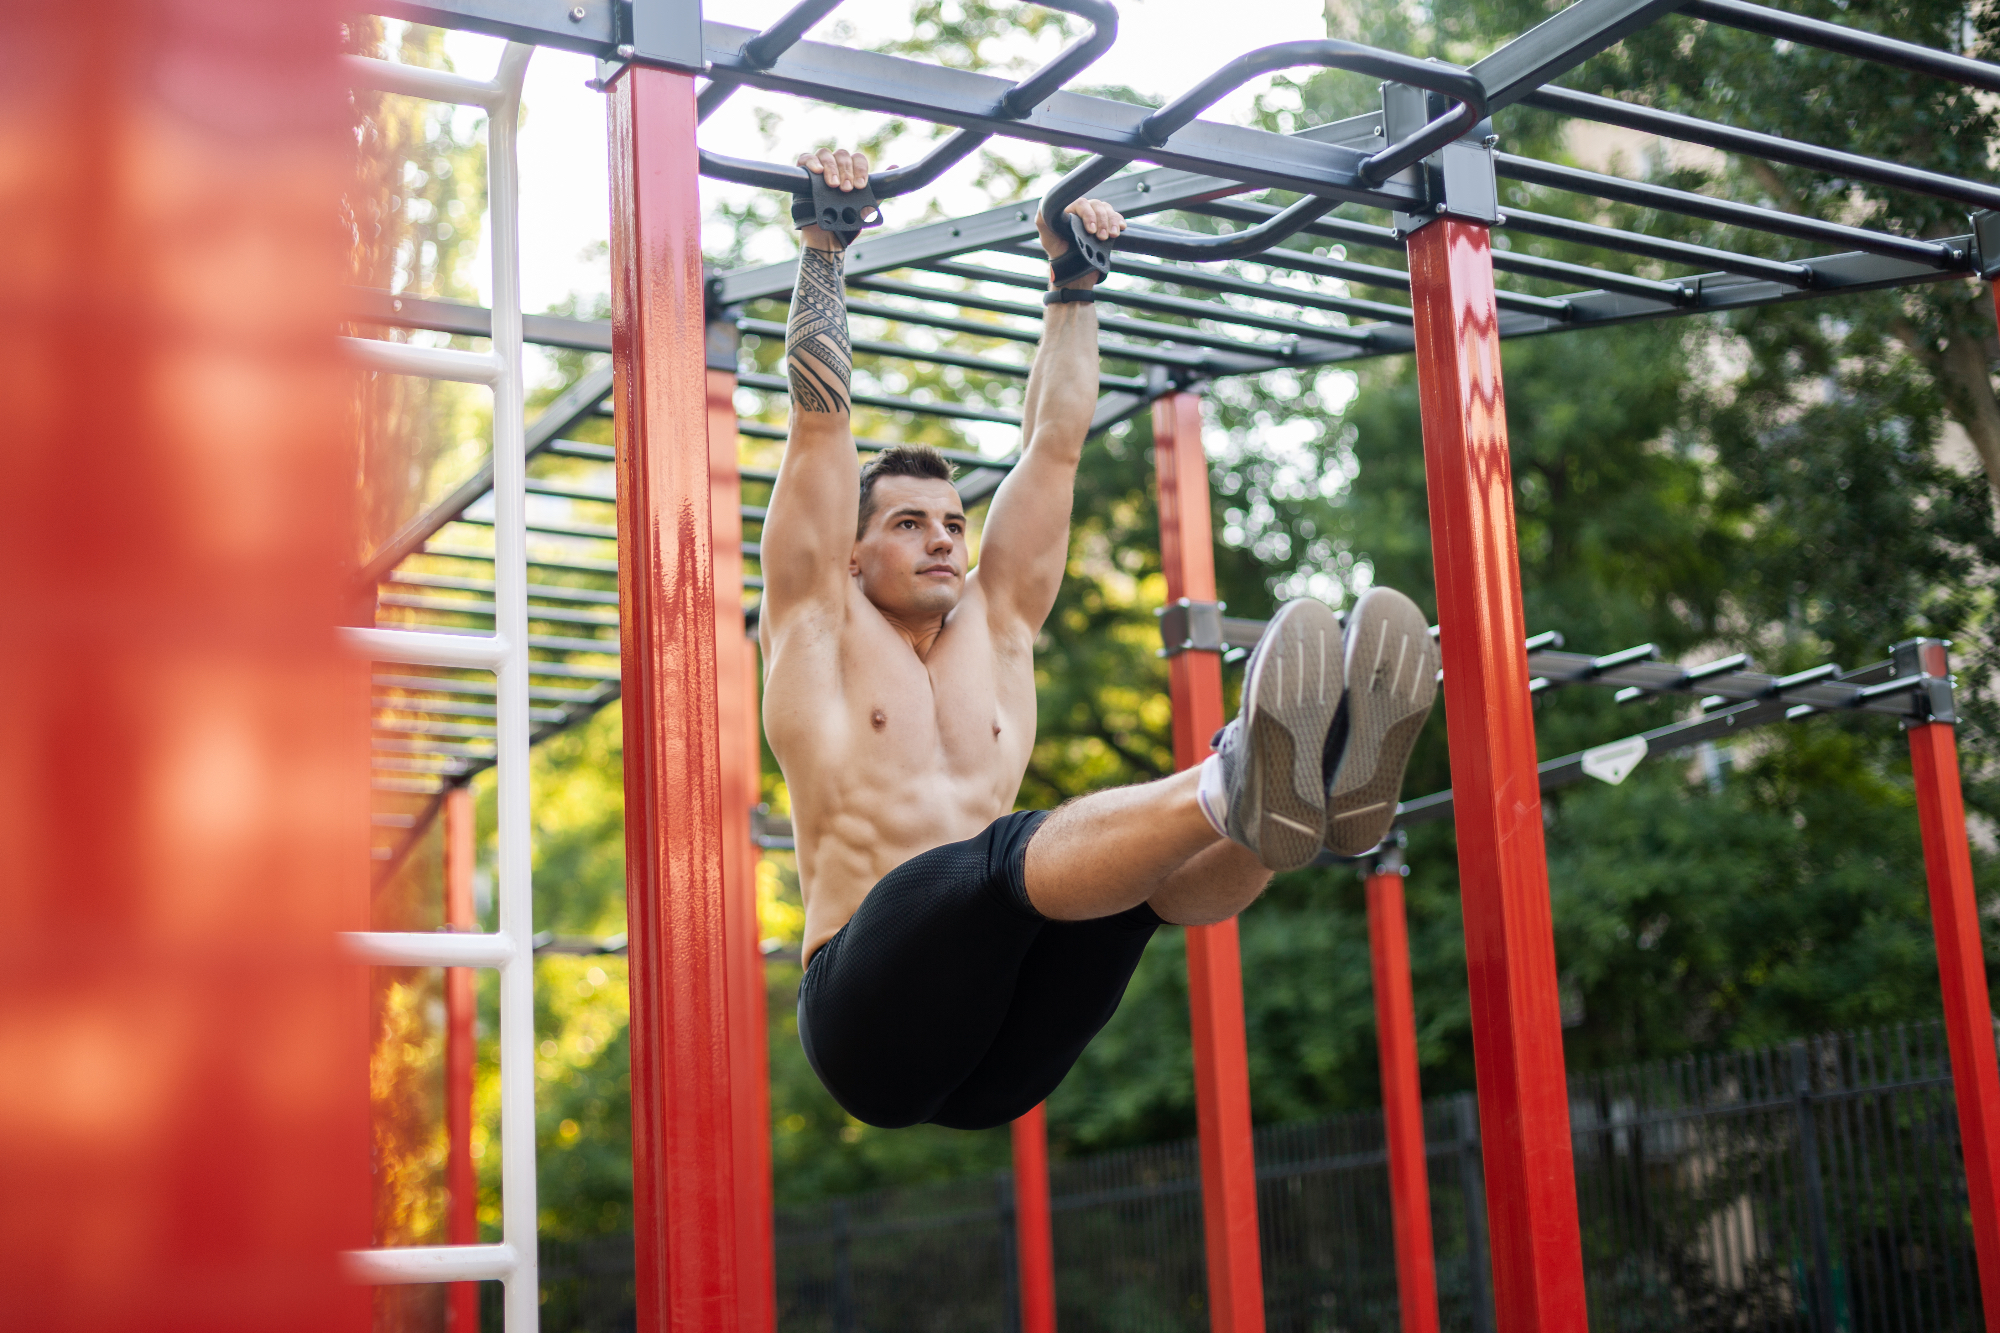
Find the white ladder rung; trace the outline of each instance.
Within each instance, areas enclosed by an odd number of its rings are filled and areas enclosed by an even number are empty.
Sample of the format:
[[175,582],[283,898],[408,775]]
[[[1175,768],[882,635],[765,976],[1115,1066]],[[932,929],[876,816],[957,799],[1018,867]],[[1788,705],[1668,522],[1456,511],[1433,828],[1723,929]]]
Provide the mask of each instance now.
[[508,650],[505,641],[497,636],[355,627],[342,627],[341,640],[350,651],[369,660],[462,669],[496,669]]
[[341,938],[351,953],[363,961],[376,965],[414,967],[474,967],[497,968],[511,961],[518,952],[514,939],[505,933],[347,932]]
[[489,385],[499,379],[504,370],[500,358],[491,352],[479,353],[450,348],[438,348],[367,338],[341,337],[339,341],[348,354],[366,368],[391,373]]
[[506,94],[506,90],[495,85],[458,74],[361,56],[347,55],[342,62],[355,86],[373,90],[459,104],[489,107]]
[[510,1279],[520,1259],[514,1247],[506,1244],[412,1247],[347,1251],[343,1257],[350,1279],[372,1285],[435,1283]]

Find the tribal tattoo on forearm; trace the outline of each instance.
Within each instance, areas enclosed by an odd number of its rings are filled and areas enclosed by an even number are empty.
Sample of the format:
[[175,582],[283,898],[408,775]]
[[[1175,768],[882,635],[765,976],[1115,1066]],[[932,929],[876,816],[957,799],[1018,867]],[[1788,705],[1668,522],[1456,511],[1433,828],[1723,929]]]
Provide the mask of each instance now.
[[790,311],[786,345],[791,399],[793,411],[844,415],[850,412],[852,356],[844,297],[844,253],[807,247],[800,251],[798,277]]

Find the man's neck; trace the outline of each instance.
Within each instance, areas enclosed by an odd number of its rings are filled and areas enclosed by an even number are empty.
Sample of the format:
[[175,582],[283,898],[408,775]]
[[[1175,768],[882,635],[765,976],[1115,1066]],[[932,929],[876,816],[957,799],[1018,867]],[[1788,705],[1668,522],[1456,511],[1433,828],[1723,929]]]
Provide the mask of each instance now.
[[892,628],[909,643],[919,660],[926,660],[948,621],[949,613],[907,618],[877,605],[878,611]]

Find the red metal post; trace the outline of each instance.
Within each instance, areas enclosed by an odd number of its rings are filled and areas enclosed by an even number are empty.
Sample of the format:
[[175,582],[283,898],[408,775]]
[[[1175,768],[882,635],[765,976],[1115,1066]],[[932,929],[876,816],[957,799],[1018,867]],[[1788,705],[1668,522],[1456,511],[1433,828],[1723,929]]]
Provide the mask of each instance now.
[[[1234,920],[1186,929],[1211,1325],[1215,1333],[1263,1333],[1264,1317],[1238,926]],[[1154,401],[1153,416],[1162,559],[1169,600],[1213,601],[1216,595],[1207,466],[1202,444],[1199,395],[1183,390]],[[1220,658],[1215,652],[1185,651],[1170,659],[1170,678],[1176,763],[1181,770],[1202,762],[1209,752],[1209,738],[1224,724]]]
[[1053,1240],[1045,1105],[1039,1105],[1011,1123],[1021,1333],[1055,1333],[1056,1319]]
[[741,1333],[773,1333],[776,1321],[765,987],[756,897],[757,850],[751,840],[750,813],[758,794],[758,726],[753,683],[754,651],[745,633],[742,592],[743,558],[737,416],[734,404],[737,333],[732,322],[709,325],[706,374],[711,510],[714,517],[715,633],[721,749],[724,926],[730,1038],[730,1092],[735,1160],[735,1214]]
[[[1930,722],[1910,728],[1909,734],[1944,1003],[1944,1011],[1986,1327],[2000,1331],[2000,1074],[1961,788],[1953,724]],[[1948,674],[1944,644],[1934,640],[1921,644],[1922,672],[1941,677]]]
[[742,1304],[738,1263],[735,1127],[732,1115],[726,809],[736,794],[723,786],[711,458],[704,364],[704,318],[693,78],[682,73],[633,66],[611,89],[612,274],[626,816],[635,1244],[639,1326],[646,1333],[735,1333]]
[[[468,968],[444,969],[446,1027],[445,1100],[448,1151],[447,1164],[449,1196],[448,1241],[453,1244],[477,1243],[477,1174],[471,1154],[472,1107],[476,1045],[475,971]],[[446,794],[443,815],[445,850],[445,917],[450,930],[477,930],[473,888],[476,838],[475,815],[471,789],[460,784]],[[479,1284],[468,1282],[453,1284],[448,1307],[448,1324],[454,1333],[475,1333],[479,1325]]]
[[1423,1115],[1419,1079],[1407,927],[1400,864],[1392,860],[1376,866],[1365,882],[1378,1045],[1387,1145],[1402,1333],[1438,1333],[1439,1325]]
[[88,7],[0,5],[0,226],[17,261],[0,267],[0,384],[9,505],[0,529],[0,687],[9,703],[0,751],[0,1327],[44,1333],[366,1329],[371,1294],[343,1279],[338,1252],[370,1244],[365,969],[343,958],[338,932],[368,929],[368,669],[339,648],[356,536],[352,376],[336,352],[348,258],[331,219],[353,179],[349,104],[335,46],[341,10],[326,3],[108,1]]
[[1443,217],[1411,234],[1408,250],[1467,947],[1471,1004],[1499,1333],[1569,1333],[1586,1328],[1586,1309],[1534,731],[1530,703],[1517,544],[1488,228]]

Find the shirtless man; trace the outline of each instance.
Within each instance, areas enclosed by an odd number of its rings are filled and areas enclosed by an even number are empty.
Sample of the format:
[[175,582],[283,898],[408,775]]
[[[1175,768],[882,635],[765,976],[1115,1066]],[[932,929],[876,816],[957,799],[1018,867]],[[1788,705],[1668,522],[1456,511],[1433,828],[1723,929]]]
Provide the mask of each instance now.
[[[838,1102],[861,1121],[888,1128],[926,1122],[973,1130],[1010,1121],[1046,1098],[1115,1009],[1148,938],[1159,925],[1220,922],[1255,900],[1274,871],[1305,865],[1323,847],[1358,856],[1387,834],[1405,762],[1435,695],[1436,658],[1422,614],[1402,595],[1375,589],[1358,601],[1345,629],[1327,607],[1303,598],[1280,609],[1247,666],[1241,711],[1204,764],[1162,780],[1091,794],[1051,812],[1012,812],[1037,724],[1032,649],[1065,572],[1073,481],[1098,394],[1097,320],[1089,291],[1098,276],[1043,227],[1052,273],[1042,338],[1025,392],[1022,456],[990,502],[978,568],[969,572],[965,517],[947,462],[926,447],[898,446],[859,468],[849,417],[850,367],[840,241],[807,224],[787,337],[791,429],[762,537],[765,732],[788,782],[806,917],[798,1028],[810,1063]],[[863,155],[822,149],[799,162],[845,191],[866,184]],[[1117,237],[1125,222],[1102,201],[1081,200],[1070,209],[1099,238]]]

